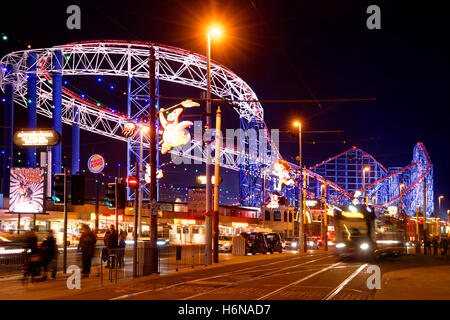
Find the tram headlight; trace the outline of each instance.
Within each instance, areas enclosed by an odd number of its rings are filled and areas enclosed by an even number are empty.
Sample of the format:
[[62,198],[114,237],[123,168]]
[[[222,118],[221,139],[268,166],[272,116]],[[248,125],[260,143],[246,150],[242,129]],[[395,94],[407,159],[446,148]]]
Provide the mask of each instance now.
[[360,245],[360,249],[365,250],[367,250],[369,248],[369,244],[367,243],[363,243]]
[[337,243],[336,246],[336,248],[344,248],[346,246],[345,243]]

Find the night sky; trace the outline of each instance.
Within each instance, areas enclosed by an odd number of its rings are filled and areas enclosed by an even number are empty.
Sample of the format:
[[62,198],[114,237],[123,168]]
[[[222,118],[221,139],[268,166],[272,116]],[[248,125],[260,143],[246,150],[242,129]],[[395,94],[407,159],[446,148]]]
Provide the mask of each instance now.
[[[377,98],[373,102],[271,103],[263,104],[267,126],[295,133],[292,123],[294,119],[301,119],[304,130],[344,130],[342,134],[304,134],[304,163],[309,167],[355,145],[370,153],[385,166],[405,166],[411,162],[413,148],[418,141],[425,144],[434,166],[435,196],[441,194],[450,199],[449,169],[446,164],[450,153],[448,146],[447,111],[448,76],[450,63],[446,37],[450,30],[449,20],[444,9],[437,5],[404,1],[388,1],[273,1],[251,0],[227,1],[148,1],[45,1],[35,2],[3,1],[0,23],[0,32],[8,34],[9,40],[0,42],[0,56],[16,50],[25,50],[28,44],[35,48],[43,48],[75,41],[98,39],[116,39],[152,41],[175,46],[205,54],[205,27],[213,20],[224,26],[224,37],[212,43],[212,58],[231,69],[248,83],[260,99],[290,99]],[[82,131],[82,166],[84,170],[87,157],[94,152],[104,153],[109,163],[105,175],[117,175],[119,162],[125,166],[126,146],[119,145],[112,153],[110,139],[93,135]],[[94,79],[68,79],[71,83],[108,104],[125,111],[125,98],[121,95],[126,83],[113,79],[104,79],[106,83],[115,83],[115,92],[96,83]],[[297,135],[281,134],[281,154],[289,161],[294,161],[298,150]],[[79,5],[82,12],[81,30],[67,30],[66,25],[66,7],[72,4]],[[366,26],[366,7],[375,3],[381,7],[381,30],[368,30]],[[185,96],[199,97],[200,91],[162,84],[160,93],[166,96]],[[224,114],[225,125],[229,128],[239,128],[239,123],[235,113],[227,110]],[[23,126],[26,109],[16,108],[16,126]],[[70,154],[70,139],[63,141],[63,153]],[[38,126],[49,126],[50,119],[38,117]],[[223,186],[237,191],[236,182],[225,181]],[[175,170],[166,176],[176,182],[180,172]],[[64,126],[63,135],[70,135],[70,127]],[[195,173],[186,184],[195,184]],[[64,165],[71,165],[68,157]],[[444,198],[443,208],[448,207]]]

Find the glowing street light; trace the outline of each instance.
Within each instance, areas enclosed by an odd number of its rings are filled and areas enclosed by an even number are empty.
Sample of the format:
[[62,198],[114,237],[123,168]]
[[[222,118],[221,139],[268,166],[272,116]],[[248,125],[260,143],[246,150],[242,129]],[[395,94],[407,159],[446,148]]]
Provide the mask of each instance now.
[[[218,234],[218,224],[213,226],[211,217],[212,201],[212,187],[211,180],[212,176],[211,153],[211,147],[209,143],[206,146],[206,201],[205,207],[206,211],[205,224],[205,264],[209,266],[212,262],[212,258],[211,253],[213,252],[214,259],[217,264],[218,260],[218,235],[215,235],[214,249],[212,246],[213,242],[213,227],[217,234]],[[221,35],[221,29],[217,26],[215,26],[210,28],[207,34],[207,90],[206,113],[206,129],[210,129],[212,125],[211,112],[211,37],[217,37]],[[214,221],[218,221],[218,219],[214,219]]]
[[369,167],[364,167],[363,170],[363,194],[364,204],[368,203],[367,202],[366,199],[365,182],[365,173],[371,170],[370,169]]

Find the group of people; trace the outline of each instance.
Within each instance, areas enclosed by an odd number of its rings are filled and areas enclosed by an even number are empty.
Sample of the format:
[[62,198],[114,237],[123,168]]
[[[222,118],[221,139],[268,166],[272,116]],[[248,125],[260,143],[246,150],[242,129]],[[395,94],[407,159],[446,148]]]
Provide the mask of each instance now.
[[[28,234],[25,241],[25,249],[27,253],[24,266],[24,279],[30,277],[34,280],[38,276],[42,275],[42,280],[47,280],[47,273],[51,268],[51,277],[56,279],[57,267],[57,258],[58,250],[55,239],[53,235],[53,231],[49,231],[45,240],[38,247],[38,240],[36,230],[32,229]],[[105,247],[101,258],[108,262],[106,268],[113,268],[116,263],[119,268],[124,267],[125,240],[127,236],[127,231],[121,230],[119,234],[115,229],[115,225],[111,225],[105,234],[104,241]],[[81,233],[78,246],[78,250],[82,252],[82,270],[81,272],[83,277],[89,277],[91,269],[92,259],[95,254],[97,239],[96,235],[86,223],[81,226]],[[110,259],[113,254],[116,258],[117,262]]]
[[114,263],[113,259],[109,258],[114,255],[117,260],[117,264],[118,268],[124,267],[124,254],[126,245],[125,240],[127,235],[127,231],[121,230],[119,234],[115,229],[115,225],[110,225],[110,228],[106,231],[104,239],[104,245],[105,245],[102,256],[102,259],[107,262],[106,268],[110,268],[114,267],[110,264]]
[[36,230],[32,229],[28,234],[25,241],[25,249],[27,254],[25,259],[24,272],[24,280],[30,277],[34,280],[37,276],[41,275],[41,268],[42,270],[42,280],[48,280],[47,275],[50,267],[51,269],[51,277],[56,279],[57,267],[57,258],[58,250],[52,230],[49,230],[46,238],[38,248],[38,240]]
[[434,237],[434,238],[426,240],[424,246],[424,253],[427,254],[432,255],[430,254],[438,255],[438,250],[440,247],[441,251],[441,255],[447,256],[445,255],[447,255],[449,240],[443,236],[439,242],[439,237]]

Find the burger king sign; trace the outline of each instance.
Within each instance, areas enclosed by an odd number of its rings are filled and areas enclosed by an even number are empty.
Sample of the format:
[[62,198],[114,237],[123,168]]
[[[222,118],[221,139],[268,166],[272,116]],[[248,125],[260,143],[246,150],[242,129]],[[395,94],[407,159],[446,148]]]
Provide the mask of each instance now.
[[105,162],[104,158],[100,155],[99,154],[95,154],[91,156],[88,161],[88,168],[91,172],[96,174],[102,172],[105,166]]

